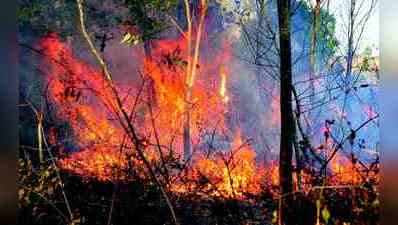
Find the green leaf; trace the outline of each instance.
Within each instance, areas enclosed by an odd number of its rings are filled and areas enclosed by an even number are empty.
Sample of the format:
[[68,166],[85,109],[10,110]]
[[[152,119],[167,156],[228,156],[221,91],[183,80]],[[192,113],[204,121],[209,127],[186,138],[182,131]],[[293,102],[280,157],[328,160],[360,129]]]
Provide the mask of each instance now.
[[380,201],[377,199],[373,201],[372,204],[373,207],[378,207],[380,205]]
[[132,34],[128,32],[129,33],[126,33],[120,43],[121,44],[126,44],[130,46],[131,45],[135,45],[139,44],[141,39],[139,35],[132,35]]
[[327,225],[328,223],[328,222],[330,218],[331,215],[330,214],[329,209],[328,211],[327,207],[324,207],[321,213],[322,213],[322,217]]
[[131,38],[132,36],[128,31],[124,36],[120,43],[120,44],[127,43]]
[[272,223],[275,224],[278,222],[278,217],[276,209],[275,211],[274,209],[273,214]]

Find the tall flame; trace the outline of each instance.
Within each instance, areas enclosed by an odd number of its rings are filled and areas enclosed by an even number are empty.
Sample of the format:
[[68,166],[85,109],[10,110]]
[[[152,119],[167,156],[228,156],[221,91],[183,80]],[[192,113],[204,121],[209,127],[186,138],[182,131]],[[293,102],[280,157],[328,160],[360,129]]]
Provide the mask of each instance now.
[[220,68],[220,73],[221,81],[219,93],[222,98],[224,103],[227,103],[229,101],[229,97],[227,95],[226,82],[227,84],[226,72],[224,67],[223,64]]

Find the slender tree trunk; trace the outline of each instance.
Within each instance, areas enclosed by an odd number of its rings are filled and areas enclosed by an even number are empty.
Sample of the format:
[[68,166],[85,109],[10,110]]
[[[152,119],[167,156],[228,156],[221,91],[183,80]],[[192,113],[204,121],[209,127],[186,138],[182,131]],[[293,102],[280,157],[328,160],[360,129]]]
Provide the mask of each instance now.
[[[154,79],[152,78],[148,75],[146,75],[146,77],[149,81],[149,97],[154,105],[157,105],[156,91],[155,86]],[[144,40],[143,46],[144,50],[145,58],[146,61],[152,61],[153,57],[152,58],[152,53],[151,48],[152,48],[151,44],[151,40]]]
[[192,63],[192,55],[191,57],[192,51],[192,21],[190,3],[188,0],[184,0],[186,16],[187,24],[187,58],[186,79],[185,81],[186,85],[186,89],[184,99],[185,97],[185,102],[183,132],[183,137],[184,159],[185,163],[190,157],[191,153],[190,122],[191,124],[190,117],[190,111],[191,91],[191,87],[190,82]]
[[199,62],[199,56],[200,46],[207,8],[207,0],[200,0],[200,3],[198,7],[199,13],[199,21],[195,35],[195,39],[193,39],[193,30],[192,26],[193,24],[192,17],[191,8],[189,0],[184,0],[186,10],[187,24],[188,29],[186,37],[187,41],[187,59],[186,82],[185,101],[183,133],[184,160],[184,161],[188,161],[191,157],[192,152],[191,139],[191,125],[192,91],[194,83],[196,78],[197,70],[197,66]]
[[[310,54],[309,60],[310,59],[309,71],[310,87],[310,101],[311,107],[312,109],[315,105],[315,84],[316,80],[315,75],[317,70],[316,69],[316,57],[317,57],[316,53],[318,37],[317,36],[319,29],[320,17],[319,19],[320,14],[321,0],[316,0],[315,5],[313,8],[312,13],[313,14],[311,32]],[[312,117],[313,113],[309,112],[309,118],[312,119]],[[310,132],[310,128],[309,126],[307,132]]]
[[[191,115],[190,108],[190,103],[188,102],[185,105],[184,117],[183,134],[183,139],[184,157],[184,161],[187,162],[188,162],[191,156],[191,148],[192,150],[191,143],[191,131],[190,127],[191,121],[190,113]],[[187,94],[186,99],[184,100],[189,101],[190,101],[191,98],[190,91]]]
[[352,70],[352,66],[354,54],[354,38],[355,26],[354,28],[355,22],[355,14],[356,4],[356,0],[351,0],[350,3],[349,25],[348,30],[348,40],[347,59],[347,63],[346,68],[347,66],[346,73],[346,85],[348,85],[349,81],[349,77],[351,76]]
[[279,170],[280,188],[280,192],[282,199],[280,202],[279,224],[284,225],[294,224],[290,218],[292,214],[289,202],[291,202],[291,197],[290,193],[293,191],[292,170],[292,161],[295,133],[295,124],[293,112],[292,97],[292,64],[291,55],[290,20],[290,0],[278,0],[278,10],[279,32],[280,54],[280,99],[281,121],[280,159]]
[[147,60],[151,60],[152,58],[151,43],[151,41],[149,40],[145,40],[144,43],[144,49],[145,59]]

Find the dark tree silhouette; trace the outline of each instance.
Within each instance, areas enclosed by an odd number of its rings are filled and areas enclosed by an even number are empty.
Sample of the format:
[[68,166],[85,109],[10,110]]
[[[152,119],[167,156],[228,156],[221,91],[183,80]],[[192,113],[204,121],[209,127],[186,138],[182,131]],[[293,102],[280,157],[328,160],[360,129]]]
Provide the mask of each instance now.
[[289,194],[293,191],[292,170],[292,165],[293,145],[295,137],[295,124],[293,112],[292,97],[292,71],[290,25],[290,0],[279,0],[277,5],[278,9],[279,32],[280,54],[280,100],[281,122],[280,156],[280,165],[279,169],[281,198],[280,205],[279,224],[290,224],[288,217],[291,213],[289,212],[290,208],[288,203],[291,198]]

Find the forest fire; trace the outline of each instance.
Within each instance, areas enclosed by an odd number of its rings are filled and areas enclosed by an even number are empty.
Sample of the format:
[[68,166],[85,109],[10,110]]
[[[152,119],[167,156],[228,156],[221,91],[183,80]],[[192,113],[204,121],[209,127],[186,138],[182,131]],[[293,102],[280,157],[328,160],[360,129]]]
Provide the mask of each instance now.
[[191,192],[200,188],[200,192],[221,197],[243,199],[246,194],[255,195],[261,193],[261,185],[264,178],[264,169],[258,166],[255,160],[256,155],[254,150],[246,143],[242,143],[242,141],[239,132],[235,137],[231,147],[231,151],[225,153],[221,153],[211,158],[207,158],[202,155],[198,158],[192,168],[188,173],[187,180],[195,181],[190,183],[186,183],[172,187],[172,190],[178,192]]
[[336,156],[331,162],[330,168],[333,175],[332,179],[335,184],[349,184],[358,185],[362,183],[363,182],[363,178],[361,176],[360,172],[360,168],[357,163],[354,164],[340,154],[337,154]]
[[[60,160],[59,165],[65,170],[83,177],[96,179],[103,181],[128,180],[128,171],[132,164],[144,176],[141,161],[134,156],[135,152],[122,127],[115,122],[118,119],[114,116],[115,104],[111,91],[101,73],[82,61],[75,58],[72,52],[54,35],[42,40],[41,45],[48,57],[48,94],[56,107],[57,115],[65,120],[72,128],[76,144],[80,150]],[[139,130],[147,143],[145,154],[151,162],[159,162],[162,157],[171,152],[162,146],[173,143],[171,153],[180,159],[182,151],[182,144],[178,137],[182,134],[183,115],[185,107],[184,62],[185,43],[180,40],[175,41],[167,40],[157,42],[151,60],[145,60],[143,72],[151,81],[145,101],[139,102],[133,94],[124,94],[126,111],[131,111],[140,126]],[[206,156],[202,151],[195,154],[187,175],[194,183],[176,183],[171,189],[177,192],[184,192],[196,188],[196,183],[204,177],[207,181],[206,185],[201,187],[203,191],[209,192],[216,196],[240,198],[246,193],[257,194],[261,191],[261,185],[265,176],[273,186],[278,186],[278,165],[273,165],[266,170],[256,165],[256,152],[246,144],[242,144],[241,133],[237,132],[227,152],[220,152],[212,156]],[[200,64],[200,75],[197,79],[193,91],[191,117],[193,122],[192,139],[194,144],[199,145],[202,137],[206,131],[203,124],[214,129],[218,134],[227,131],[225,119],[229,97],[226,92],[227,78],[223,60],[217,60],[217,63],[210,65]],[[360,183],[360,177],[354,169],[346,166],[351,164],[340,156],[331,161],[331,172],[336,174],[334,182],[351,183]],[[141,108],[145,114],[133,114],[134,108]],[[216,73],[218,71],[220,75],[211,78],[202,76]],[[219,88],[212,88],[212,83],[216,83],[219,78]],[[125,88],[118,87],[121,94]],[[217,57],[226,60],[228,57]]]
[[[190,80],[186,86],[185,71],[187,64],[186,57],[186,43],[183,38],[175,40],[162,40],[155,43],[156,47],[152,51],[152,55],[151,59],[145,61],[144,72],[151,80],[155,99],[151,99],[151,103],[156,110],[156,129],[158,133],[167,133],[171,135],[162,135],[161,143],[166,143],[177,135],[181,134],[184,120],[183,115],[186,109],[189,108],[192,125],[192,142],[197,145],[200,140],[200,136],[205,130],[204,124],[208,129],[213,128],[219,131],[226,129],[225,127],[224,114],[226,109],[222,102],[223,96],[218,95],[213,86],[217,81],[217,77],[213,75],[227,58],[219,57],[220,59],[211,65],[204,62],[199,62],[196,66],[200,73],[194,81]],[[191,92],[191,102],[186,101],[187,89],[191,88],[192,82],[194,82]],[[182,147],[178,146],[174,149],[175,153],[181,154]],[[146,124],[152,129],[155,127],[148,121]],[[179,140],[178,138],[176,141],[178,145]],[[146,117],[151,120],[152,118]]]
[[[129,161],[134,161],[134,165],[140,165],[140,161],[133,158],[134,150],[124,136],[123,129],[110,119],[114,105],[111,93],[100,73],[96,71],[89,65],[74,58],[71,51],[55,36],[42,40],[41,46],[48,56],[50,67],[48,71],[48,86],[49,96],[56,106],[57,115],[69,123],[73,131],[76,143],[81,150],[72,153],[66,158],[60,160],[59,164],[63,169],[84,177],[93,177],[101,181],[112,181],[116,179],[129,179],[122,171],[128,170]],[[145,62],[144,73],[150,77],[153,95],[147,94],[151,97],[149,104],[152,104],[148,110],[150,115],[141,116],[141,133],[148,138],[148,142],[166,145],[182,132],[182,116],[184,108],[183,50],[184,46],[181,41],[165,41],[158,43],[158,47],[153,54],[153,59]],[[197,153],[190,173],[193,178],[199,178],[199,174],[209,179],[209,183],[216,186],[214,194],[222,196],[236,197],[245,192],[254,194],[260,192],[260,181],[261,173],[256,166],[254,150],[242,144],[241,137],[237,134],[231,145],[231,150],[212,158],[207,158],[201,153]],[[197,125],[193,127],[192,136],[193,142],[199,144],[203,129],[202,124],[213,127],[218,132],[225,130],[224,114],[226,110],[225,104],[228,100],[226,93],[226,73],[220,64],[208,66],[201,65],[201,74],[211,74],[218,70],[221,74],[220,93],[213,92],[209,85],[218,78],[214,77],[209,82],[204,79],[197,79],[193,93],[192,121]],[[148,146],[146,153],[151,160],[159,160],[160,154]],[[181,155],[181,143],[177,140],[172,154]],[[173,189],[182,190],[181,186]],[[133,99],[127,95],[126,100]],[[157,135],[166,133],[170,135]]]
[[42,0],[33,2],[20,1],[18,10],[20,79],[19,98],[18,204],[19,208],[18,219],[21,224],[116,225],[215,225],[269,224],[302,225],[379,224],[380,145],[377,94],[379,90],[379,71],[368,64],[379,55],[377,44],[368,43],[368,33],[373,35],[375,28],[365,26],[377,5],[377,1],[349,0],[347,4],[317,1],[274,1],[145,0],[137,1],[91,0],[57,1]]

